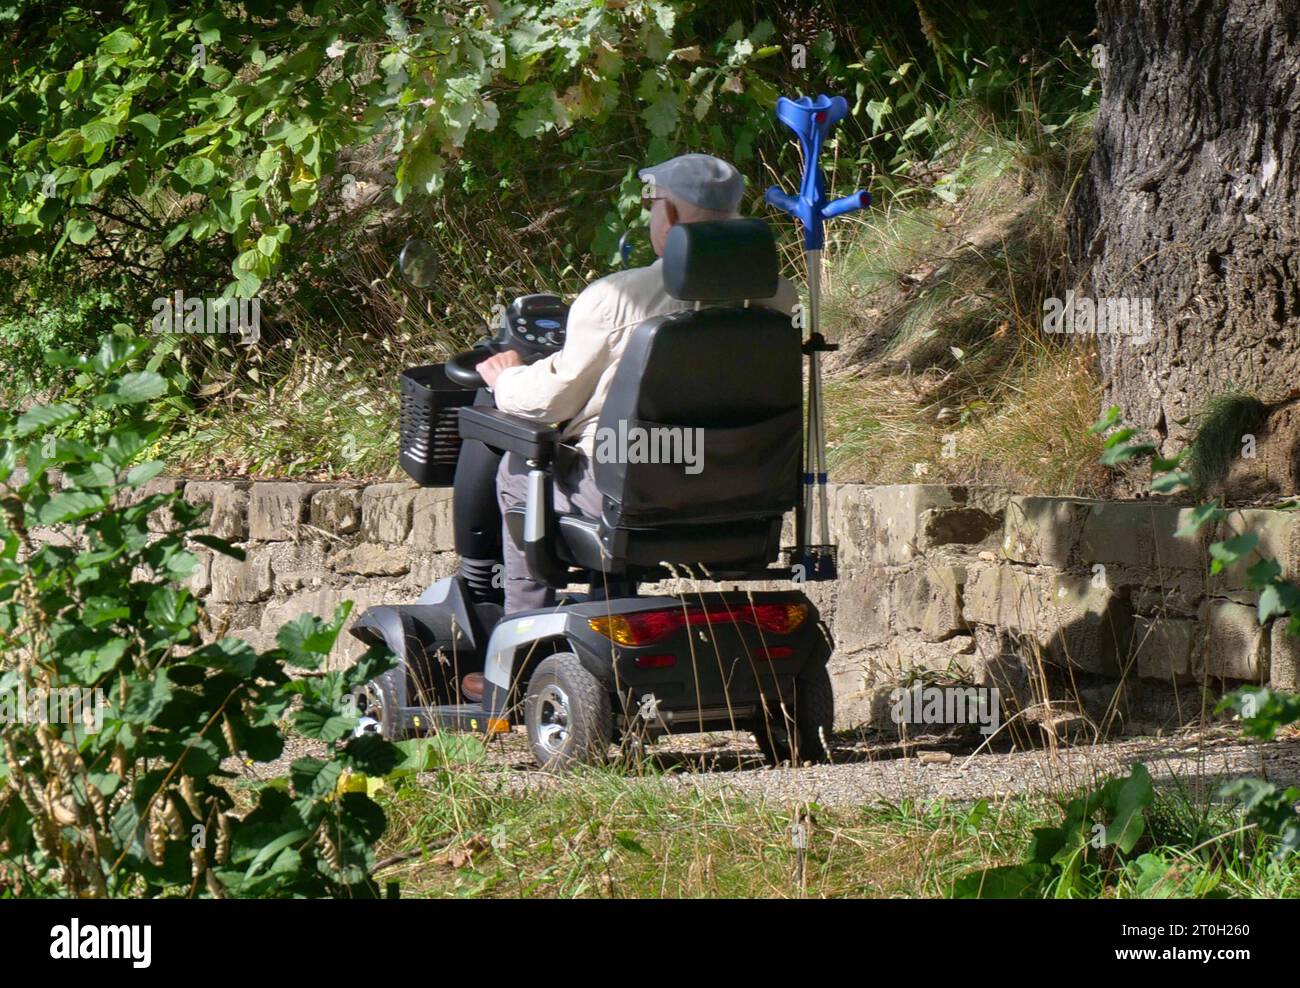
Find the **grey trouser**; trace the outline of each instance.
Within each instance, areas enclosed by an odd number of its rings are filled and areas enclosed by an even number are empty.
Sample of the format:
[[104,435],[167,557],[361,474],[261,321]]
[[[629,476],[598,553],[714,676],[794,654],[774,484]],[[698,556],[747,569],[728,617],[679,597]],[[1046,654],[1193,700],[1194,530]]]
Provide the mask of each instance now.
[[[503,514],[504,613],[555,606],[558,591],[530,577],[523,550],[514,543],[504,522],[506,509],[525,506],[528,467],[523,457],[509,452],[502,460],[497,476],[498,501]],[[552,488],[555,514],[580,514],[594,519],[600,516],[601,497],[596,486],[591,463],[583,453],[557,459]]]

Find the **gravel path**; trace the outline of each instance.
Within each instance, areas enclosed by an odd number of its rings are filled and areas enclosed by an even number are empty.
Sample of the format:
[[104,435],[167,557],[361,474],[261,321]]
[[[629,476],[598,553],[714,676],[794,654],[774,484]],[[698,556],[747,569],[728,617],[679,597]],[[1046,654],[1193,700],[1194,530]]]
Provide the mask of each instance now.
[[[1157,782],[1179,780],[1197,792],[1213,791],[1227,779],[1255,775],[1286,786],[1300,784],[1300,731],[1268,743],[1244,739],[1233,729],[1215,728],[1187,731],[1160,738],[1127,738],[1108,743],[1013,751],[973,751],[973,744],[922,737],[906,744],[885,740],[836,741],[831,764],[775,769],[766,767],[751,737],[736,732],[666,738],[646,748],[646,755],[672,785],[778,802],[814,801],[823,805],[856,806],[881,801],[997,798],[1027,792],[1060,793],[1083,787],[1109,774],[1125,772],[1133,762],[1143,762]],[[538,771],[521,728],[489,743],[485,777],[497,776],[506,790],[516,794],[543,793],[565,785],[565,778]],[[264,780],[286,774],[292,758],[322,754],[321,745],[291,737],[284,756],[276,762],[244,767],[247,776]]]
[[[855,806],[881,801],[997,798],[1026,792],[1061,793],[1085,786],[1109,774],[1124,773],[1133,762],[1144,762],[1157,784],[1179,780],[1197,793],[1212,792],[1232,777],[1257,776],[1282,784],[1300,784],[1300,734],[1268,743],[1242,739],[1237,732],[1214,729],[1157,738],[1132,738],[1104,744],[1009,752],[971,752],[971,746],[945,748],[942,739],[920,739],[906,746],[893,742],[837,743],[831,764],[775,769],[767,768],[752,741],[742,734],[720,734],[662,741],[647,750],[651,758],[668,773],[670,784],[711,792],[725,792],[783,804],[810,800],[824,805]],[[501,743],[493,755],[512,769],[507,787],[518,792],[544,791],[565,783],[534,769],[523,737],[513,735]]]

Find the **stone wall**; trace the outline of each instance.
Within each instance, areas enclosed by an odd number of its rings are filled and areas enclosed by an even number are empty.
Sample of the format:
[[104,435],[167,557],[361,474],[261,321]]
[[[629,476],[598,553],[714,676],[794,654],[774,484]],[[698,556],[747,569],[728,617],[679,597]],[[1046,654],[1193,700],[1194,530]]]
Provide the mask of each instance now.
[[[1192,509],[1150,500],[1127,502],[1016,496],[990,489],[932,485],[833,487],[832,525],[840,556],[840,581],[807,587],[831,626],[837,647],[831,663],[841,727],[887,722],[887,693],[902,681],[957,681],[996,686],[1024,710],[1067,711],[1093,724],[1188,721],[1204,708],[1197,684],[1269,683],[1278,688],[1297,690],[1297,642],[1284,636],[1279,621],[1260,629],[1242,566],[1210,577],[1207,545],[1222,533],[1178,536]],[[182,488],[187,501],[211,504],[210,532],[245,547],[242,563],[196,545],[201,560],[192,582],[217,627],[265,646],[285,620],[305,611],[328,617],[341,600],[352,599],[356,615],[372,604],[410,602],[428,583],[455,571],[450,492],[397,483],[363,485],[159,480],[147,490]],[[1262,551],[1277,558],[1287,573],[1300,572],[1300,514],[1253,508],[1235,513],[1227,524],[1260,532]],[[359,645],[345,635],[341,647],[345,660],[356,656]]]

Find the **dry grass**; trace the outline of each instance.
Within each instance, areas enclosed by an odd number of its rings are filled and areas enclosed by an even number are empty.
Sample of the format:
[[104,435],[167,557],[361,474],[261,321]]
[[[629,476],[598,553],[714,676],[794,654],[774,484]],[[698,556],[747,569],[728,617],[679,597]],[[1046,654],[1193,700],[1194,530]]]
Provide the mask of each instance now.
[[[616,772],[588,769],[541,791],[511,795],[485,774],[445,772],[388,795],[390,844],[381,854],[422,846],[428,850],[385,871],[380,878],[400,881],[404,897],[645,897],[649,898],[808,897],[945,897],[954,879],[966,871],[1012,861],[1028,840],[1031,822],[1052,810],[1049,800],[1013,797],[993,806],[906,805],[835,809],[805,803],[777,806],[728,793],[684,791],[657,777],[626,777]],[[806,848],[797,849],[793,825],[803,820]]]
[[831,462],[838,479],[883,483],[919,481],[1000,484],[1022,492],[1096,494],[1107,482],[1096,463],[1101,446],[1086,430],[1097,418],[1100,400],[1091,345],[1061,342],[1042,333],[1043,298],[1062,292],[1069,265],[1065,232],[1070,192],[1086,157],[1086,121],[1080,121],[1060,140],[1043,141],[1043,135],[1005,137],[976,116],[954,112],[953,137],[930,193],[900,198],[865,221],[832,253],[827,281],[825,326],[843,348],[831,364],[827,393]]

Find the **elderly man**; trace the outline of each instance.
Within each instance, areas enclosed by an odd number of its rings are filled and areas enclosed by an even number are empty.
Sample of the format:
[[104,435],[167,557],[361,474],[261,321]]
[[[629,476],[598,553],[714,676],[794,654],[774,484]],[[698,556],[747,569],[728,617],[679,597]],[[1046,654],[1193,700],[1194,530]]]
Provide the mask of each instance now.
[[[526,367],[514,351],[503,352],[478,364],[479,373],[494,393],[497,407],[508,413],[547,423],[565,423],[555,464],[554,505],[557,513],[576,513],[598,519],[601,499],[594,482],[592,463],[598,418],[631,331],[646,320],[694,306],[670,296],[665,288],[659,259],[648,266],[619,272],[593,282],[575,300],[568,316],[566,342],[561,351]],[[638,172],[651,191],[642,204],[650,213],[650,237],[656,255],[661,255],[673,224],[735,218],[744,190],[744,178],[730,163],[706,154],[687,154]],[[555,591],[530,577],[522,551],[504,531],[505,613],[555,606]],[[503,458],[497,481],[499,503],[503,510],[524,504],[527,468],[522,458],[512,453]],[[791,284],[782,278],[776,296],[755,302],[790,314],[799,297]],[[743,361],[737,364],[737,373],[744,373]]]

